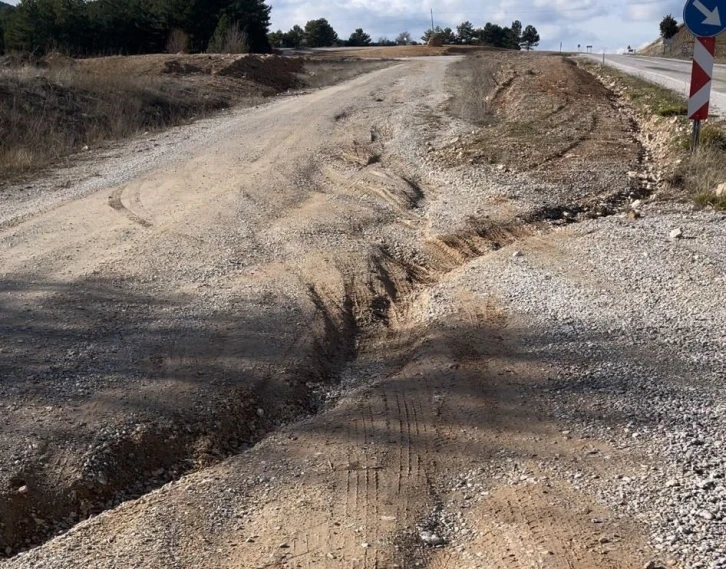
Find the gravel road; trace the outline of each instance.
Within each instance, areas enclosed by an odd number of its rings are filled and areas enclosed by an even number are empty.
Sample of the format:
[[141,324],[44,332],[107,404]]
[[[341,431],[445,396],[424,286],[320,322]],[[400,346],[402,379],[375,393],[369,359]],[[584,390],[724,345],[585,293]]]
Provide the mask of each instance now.
[[[726,440],[724,436],[724,216],[656,199],[637,205],[641,217],[617,214],[575,222],[583,203],[633,193],[633,176],[646,179],[653,165],[627,109],[596,90],[580,94],[599,114],[587,138],[533,170],[446,161],[478,128],[448,115],[447,68],[456,58],[415,59],[341,85],[167,133],[179,152],[162,145],[126,172],[111,159],[92,159],[77,168],[101,168],[108,183],[88,181],[58,194],[46,187],[6,196],[18,213],[0,232],[2,272],[0,400],[4,406],[0,438],[1,540],[9,558],[0,567],[276,567],[597,568],[726,568]],[[531,76],[546,84],[549,66],[534,55]],[[577,160],[587,150],[588,177]],[[612,151],[598,154],[594,140]],[[21,551],[59,533],[36,549]]]

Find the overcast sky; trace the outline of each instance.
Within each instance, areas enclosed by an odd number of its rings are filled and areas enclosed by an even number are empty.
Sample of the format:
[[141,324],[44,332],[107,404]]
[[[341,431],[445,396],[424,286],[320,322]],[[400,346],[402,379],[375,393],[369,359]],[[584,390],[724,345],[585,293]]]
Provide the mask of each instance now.
[[478,28],[487,22],[508,25],[515,19],[521,20],[524,25],[531,24],[537,28],[542,40],[540,49],[558,49],[561,41],[565,50],[577,50],[577,44],[594,46],[594,51],[606,50],[612,52],[630,46],[637,48],[656,39],[659,34],[658,24],[664,15],[671,13],[680,21],[684,0],[491,0],[487,2],[480,0],[267,0],[272,7],[272,28],[286,30],[296,23],[302,25],[310,19],[326,17],[341,37],[346,37],[357,27],[361,27],[376,40],[383,35],[392,39],[402,31],[409,31],[416,40],[431,24],[430,11],[433,7],[435,25],[454,27],[463,21],[469,20]]
[[[272,7],[272,29],[285,31],[297,23],[302,26],[310,19],[327,18],[341,37],[347,38],[354,29],[361,27],[376,40],[383,35],[393,40],[401,31],[409,31],[414,39],[419,39],[425,29],[430,27],[431,18],[430,9],[434,10],[434,24],[443,27],[453,27],[466,20],[471,21],[477,28],[488,22],[509,26],[513,19],[520,19],[524,25],[531,24],[538,29],[541,39],[540,49],[559,49],[561,41],[564,50],[576,50],[578,45],[593,45],[593,51],[615,52],[630,46],[638,48],[656,39],[659,34],[658,24],[664,15],[671,13],[681,22],[684,0],[409,0],[266,0]],[[18,0],[10,0],[10,4],[17,4]]]

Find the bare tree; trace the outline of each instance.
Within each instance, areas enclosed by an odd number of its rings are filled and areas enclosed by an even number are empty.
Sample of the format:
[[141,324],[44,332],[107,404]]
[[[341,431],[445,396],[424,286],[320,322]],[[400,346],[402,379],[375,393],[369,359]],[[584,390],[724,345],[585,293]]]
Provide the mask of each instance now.
[[404,31],[399,34],[395,40],[398,45],[408,45],[412,43],[411,36],[409,32],[408,31]]
[[239,23],[234,23],[227,31],[224,39],[223,48],[224,53],[236,54],[249,53],[249,40],[247,32],[240,27]]
[[173,54],[180,53],[185,53],[188,51],[190,40],[189,34],[178,28],[176,28],[171,31],[166,44],[166,51]]

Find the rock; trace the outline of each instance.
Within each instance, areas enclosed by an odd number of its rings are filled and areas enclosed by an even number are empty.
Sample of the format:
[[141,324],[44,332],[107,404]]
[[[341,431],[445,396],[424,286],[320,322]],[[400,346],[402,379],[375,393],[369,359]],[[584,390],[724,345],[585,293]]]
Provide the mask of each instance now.
[[523,257],[524,255],[524,253],[518,250],[514,252],[513,257],[517,258],[518,257]]
[[709,511],[704,509],[699,512],[698,515],[702,518],[706,520],[713,520],[713,514]]
[[644,569],[667,569],[664,563],[663,563],[659,561],[651,561],[647,563],[646,563],[644,567]]
[[420,539],[427,545],[434,546],[442,545],[445,543],[443,538],[432,532],[428,531],[421,531],[419,535]]
[[279,545],[279,548],[284,549],[286,549],[290,547],[288,543],[286,542],[284,542]]
[[720,197],[726,196],[726,183],[722,183],[720,184],[719,184],[714,192],[715,196]]
[[641,200],[637,199],[639,200],[634,200],[630,205],[631,209],[635,210],[642,206],[642,200]]
[[263,409],[259,408],[256,411],[257,415],[260,417],[264,417],[265,413]]
[[17,493],[22,495],[27,494],[29,490],[27,485],[22,485],[24,486],[21,486],[17,489]]
[[669,237],[672,240],[681,239],[683,236],[683,232],[681,228],[676,228],[670,232]]
[[635,220],[641,217],[641,216],[640,212],[631,209],[626,215],[627,219],[631,220]]
[[370,548],[370,544],[366,542],[362,542],[364,543],[361,543],[361,547],[365,548],[367,548],[365,549]]

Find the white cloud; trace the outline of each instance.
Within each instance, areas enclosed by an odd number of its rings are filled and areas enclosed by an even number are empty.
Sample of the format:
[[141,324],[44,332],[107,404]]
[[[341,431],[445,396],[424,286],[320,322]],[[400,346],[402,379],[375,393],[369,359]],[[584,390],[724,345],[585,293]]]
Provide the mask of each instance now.
[[272,24],[274,29],[288,29],[295,24],[303,25],[310,19],[326,17],[342,37],[347,37],[356,27],[363,27],[374,39],[384,35],[390,38],[407,29],[417,39],[430,25],[430,7],[434,9],[435,25],[454,27],[466,19],[476,26],[482,26],[488,21],[508,26],[514,18],[521,20],[524,25],[533,24],[538,30],[542,39],[540,49],[558,49],[561,41],[565,50],[576,50],[577,44],[595,46],[594,49],[613,51],[620,47],[650,42],[658,36],[658,24],[664,15],[671,13],[678,19],[681,0],[613,0],[497,0],[489,4],[475,0],[267,0],[272,7]]

